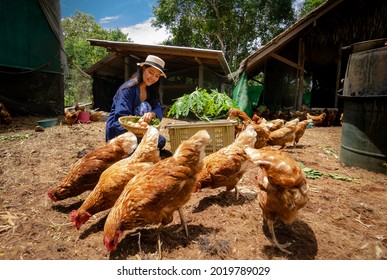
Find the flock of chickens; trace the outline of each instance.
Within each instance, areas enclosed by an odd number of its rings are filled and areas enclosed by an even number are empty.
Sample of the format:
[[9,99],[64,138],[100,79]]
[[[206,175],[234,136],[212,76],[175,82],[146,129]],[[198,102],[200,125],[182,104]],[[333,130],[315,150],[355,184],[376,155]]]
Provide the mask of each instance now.
[[340,126],[342,120],[343,110],[342,108],[334,109],[329,109],[329,108],[309,110],[304,104],[301,110],[296,110],[296,111],[289,109],[288,110],[272,111],[264,106],[257,108],[255,112],[255,116],[258,116],[267,120],[281,119],[287,121],[297,118],[301,121],[308,119],[313,119],[313,125],[320,127]]
[[[53,202],[76,196],[90,189],[91,191],[80,207],[71,211],[71,221],[78,230],[91,216],[101,211],[110,209],[104,225],[103,242],[108,252],[116,250],[119,239],[125,230],[131,230],[148,225],[160,225],[159,229],[172,222],[174,211],[179,212],[182,228],[189,237],[188,229],[184,216],[183,207],[190,199],[193,193],[205,188],[217,188],[224,187],[229,191],[234,189],[238,200],[239,196],[237,184],[253,163],[256,168],[256,180],[259,204],[272,237],[272,244],[284,252],[291,254],[286,248],[290,244],[280,244],[276,238],[273,225],[276,219],[288,224],[296,220],[299,209],[305,206],[308,200],[308,186],[305,175],[298,163],[282,149],[288,143],[295,145],[303,134],[307,125],[313,120],[300,121],[296,119],[280,124],[280,121],[268,121],[256,115],[252,120],[242,110],[230,109],[230,118],[239,118],[241,124],[237,129],[237,134],[234,143],[206,156],[204,147],[210,142],[210,134],[205,130],[201,130],[180,144],[172,156],[161,159],[157,146],[159,131],[151,125],[138,145],[136,135],[131,132],[126,132],[87,154],[72,166],[67,175],[59,184],[48,191],[48,195]],[[273,149],[278,144],[281,149]]]
[[317,122],[319,118],[323,118],[325,113],[318,116],[307,115],[306,119],[300,121],[299,117],[288,121],[279,118],[268,121],[264,118],[254,114],[251,120],[246,113],[238,109],[230,109],[229,116],[230,119],[236,119],[241,121],[236,127],[236,136],[245,129],[247,125],[252,125],[257,134],[256,141],[254,147],[258,149],[268,146],[280,146],[280,148],[285,148],[288,142],[289,143],[294,146],[298,143],[301,137],[303,136],[308,124]]
[[94,110],[86,110],[86,106],[78,103],[74,106],[74,110],[73,112],[68,108],[65,109],[65,120],[68,125],[72,125],[78,122],[79,120],[79,116],[80,112],[88,112],[90,117],[90,121],[99,121],[103,112],[102,111]]
[[[65,121],[68,125],[72,125],[78,122],[79,120],[79,116],[80,112],[88,112],[90,116],[90,121],[98,121],[100,120],[103,113],[102,111],[94,110],[86,110],[86,106],[85,105],[77,104],[78,105],[74,106],[74,110],[71,110],[68,108],[65,109],[64,116]],[[11,124],[13,119],[11,114],[9,110],[5,107],[3,103],[0,102],[0,124],[10,125]],[[39,131],[43,131],[44,129],[43,130],[39,130]]]

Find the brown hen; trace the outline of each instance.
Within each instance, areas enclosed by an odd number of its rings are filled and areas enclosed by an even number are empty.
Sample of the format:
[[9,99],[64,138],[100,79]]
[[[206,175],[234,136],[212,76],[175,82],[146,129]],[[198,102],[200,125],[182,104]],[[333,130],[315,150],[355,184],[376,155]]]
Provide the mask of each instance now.
[[297,125],[299,122],[298,118],[295,119],[287,122],[280,128],[274,131],[271,131],[268,138],[269,138],[267,144],[273,146],[282,146],[279,148],[283,149],[282,148],[286,147],[286,143],[293,143],[295,138],[295,133]]
[[239,197],[239,193],[236,185],[246,171],[247,166],[249,162],[249,156],[245,153],[245,148],[249,147],[253,148],[256,140],[256,133],[252,125],[248,125],[236,138],[233,143],[213,153],[206,156],[203,161],[203,167],[198,178],[198,189],[206,188],[208,187],[214,189],[214,188],[225,187],[227,191],[235,189],[237,200]]
[[132,153],[137,146],[137,137],[131,132],[127,132],[107,142],[103,145],[90,152],[73,164],[70,168],[69,172],[66,177],[62,179],[61,183],[57,186],[48,191],[48,195],[54,202],[76,196],[88,190],[92,190],[97,183],[102,172],[114,163],[126,157],[131,153]]
[[252,122],[253,120],[256,124],[260,124],[262,122],[263,118],[261,117],[256,113],[254,113],[252,117]]
[[267,223],[270,232],[272,236],[272,244],[282,251],[291,254],[286,248],[291,244],[281,244],[277,241],[274,230],[274,221],[279,220],[286,224],[291,224],[296,220],[299,210],[305,206],[308,201],[308,184],[304,173],[298,163],[289,156],[286,152],[275,150],[261,150],[248,148],[246,151],[249,155],[253,163],[260,167],[261,171],[257,176],[259,190],[259,205],[262,211],[264,219]]
[[256,137],[255,148],[261,148],[267,145],[268,138],[270,132],[266,126],[259,124],[256,123],[251,119],[249,117],[245,112],[239,109],[238,109],[233,108],[229,110],[229,117],[230,119],[237,118],[241,120],[243,125],[240,131],[238,131],[239,133],[247,127],[247,125],[251,124],[256,132]]
[[312,121],[313,120],[304,120],[300,122],[297,125],[295,133],[295,138],[293,144],[293,146],[297,145],[300,139],[304,134],[307,127]]
[[74,108],[76,112],[77,111],[85,111],[86,110],[86,106],[84,105],[80,105],[82,104],[77,103]]
[[73,113],[69,112],[71,111],[67,109],[65,111],[65,119],[67,124],[72,125],[78,121],[79,113],[81,112],[80,110],[76,111]]
[[295,111],[293,117],[295,118],[297,118],[301,121],[299,122],[306,120],[307,118],[307,112],[305,108],[300,111]]
[[262,124],[262,125],[266,126],[269,130],[270,131],[274,131],[280,128],[284,125],[285,121],[282,119],[275,119],[268,121],[265,120],[267,119],[263,119]]
[[3,104],[4,103],[0,103],[0,123],[3,123],[7,125],[11,124],[12,120],[11,114],[9,112]]
[[309,115],[311,114],[307,113],[307,119],[311,119],[313,121],[313,125],[316,126],[323,126],[325,119],[327,115],[324,111],[323,113],[322,113],[317,116]]
[[91,110],[90,113],[90,121],[92,121],[96,122],[101,120],[102,112],[103,111]]
[[333,110],[328,110],[328,114],[326,119],[327,121],[327,126],[334,126],[335,123],[337,118],[337,112]]
[[97,184],[87,197],[81,206],[77,210],[73,210],[71,214],[71,220],[76,228],[79,229],[81,225],[87,222],[90,217],[98,212],[106,210],[112,207],[126,185],[134,176],[148,168],[154,163],[161,161],[159,149],[157,147],[159,135],[159,131],[153,126],[149,126],[140,143],[132,155],[115,163],[106,169],[101,175]]
[[137,175],[127,184],[108,215],[104,228],[104,243],[108,251],[115,250],[119,239],[119,235],[125,230],[152,224],[158,224],[165,225],[171,223],[173,219],[173,213],[178,210],[187,235],[188,231],[181,209],[189,200],[196,187],[197,176],[202,167],[205,154],[205,146],[210,142],[210,136],[206,130],[201,130],[180,144],[173,156],[164,159]]

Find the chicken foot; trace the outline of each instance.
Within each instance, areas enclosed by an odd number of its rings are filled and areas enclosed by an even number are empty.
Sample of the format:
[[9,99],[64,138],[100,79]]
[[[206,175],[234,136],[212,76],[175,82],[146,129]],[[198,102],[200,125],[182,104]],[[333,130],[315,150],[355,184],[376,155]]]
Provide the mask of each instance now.
[[236,200],[238,201],[241,194],[240,193],[237,186],[232,187],[234,188],[227,188],[226,190],[227,194],[229,191],[231,194],[231,190],[234,189],[235,197]]
[[[158,257],[160,261],[162,258],[162,252],[161,247],[162,243],[161,240],[160,233],[164,228],[164,227],[161,223],[156,230],[157,241],[157,245]],[[138,237],[138,242],[139,252],[138,259],[142,260],[142,257],[144,254],[142,250],[141,243],[141,232],[139,232],[137,233]],[[152,236],[154,234],[153,232]]]
[[177,230],[180,231],[183,229],[184,229],[187,237],[188,238],[189,236],[187,224],[185,219],[183,210],[179,207],[178,210],[181,222],[181,227]]
[[162,256],[161,243],[162,245],[160,237],[160,232],[157,233],[158,248],[159,256],[159,260],[162,260]]
[[160,236],[160,232],[164,229],[164,225],[160,224],[157,230],[156,229],[157,239],[157,244],[158,256],[159,260],[162,260],[162,251],[161,246],[162,244]]
[[240,194],[240,193],[236,185],[234,189],[235,191],[236,199],[238,202]]
[[293,253],[285,249],[286,248],[292,244],[290,243],[280,244],[277,240],[275,235],[274,226],[274,222],[270,220],[267,220],[267,224],[270,232],[272,236],[272,238],[271,243],[280,250],[288,254],[292,254]]

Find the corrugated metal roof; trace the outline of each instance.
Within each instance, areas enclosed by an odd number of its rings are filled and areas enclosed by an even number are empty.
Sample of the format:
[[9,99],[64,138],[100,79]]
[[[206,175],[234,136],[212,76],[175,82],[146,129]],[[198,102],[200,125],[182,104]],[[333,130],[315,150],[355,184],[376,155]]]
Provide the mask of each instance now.
[[217,50],[193,48],[161,45],[150,45],[127,42],[106,41],[104,40],[88,39],[91,45],[96,46],[104,47],[111,53],[106,57],[90,67],[85,72],[89,74],[97,73],[100,75],[106,75],[119,77],[123,77],[124,73],[124,57],[129,57],[139,62],[144,61],[149,54],[158,56],[164,60],[165,62],[166,73],[184,70],[191,67],[202,65],[208,68],[219,75],[226,76],[230,74],[230,70],[226,60],[222,51]]

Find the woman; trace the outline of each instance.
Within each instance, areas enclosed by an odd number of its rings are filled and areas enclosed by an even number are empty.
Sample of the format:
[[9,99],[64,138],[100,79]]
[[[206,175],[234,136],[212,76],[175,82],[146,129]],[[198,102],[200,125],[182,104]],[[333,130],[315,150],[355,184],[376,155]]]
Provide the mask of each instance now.
[[[163,116],[163,109],[160,103],[159,96],[160,75],[166,78],[164,71],[165,62],[157,56],[149,55],[148,56],[145,61],[137,64],[139,67],[138,71],[126,82],[120,86],[113,99],[113,102],[109,116],[106,123],[106,141],[116,137],[121,134],[125,133],[126,129],[121,126],[118,121],[119,117],[123,116],[134,115],[141,116],[148,124],[152,119],[157,117],[161,120]],[[161,150],[165,145],[165,139],[161,134],[159,137],[158,148]]]

